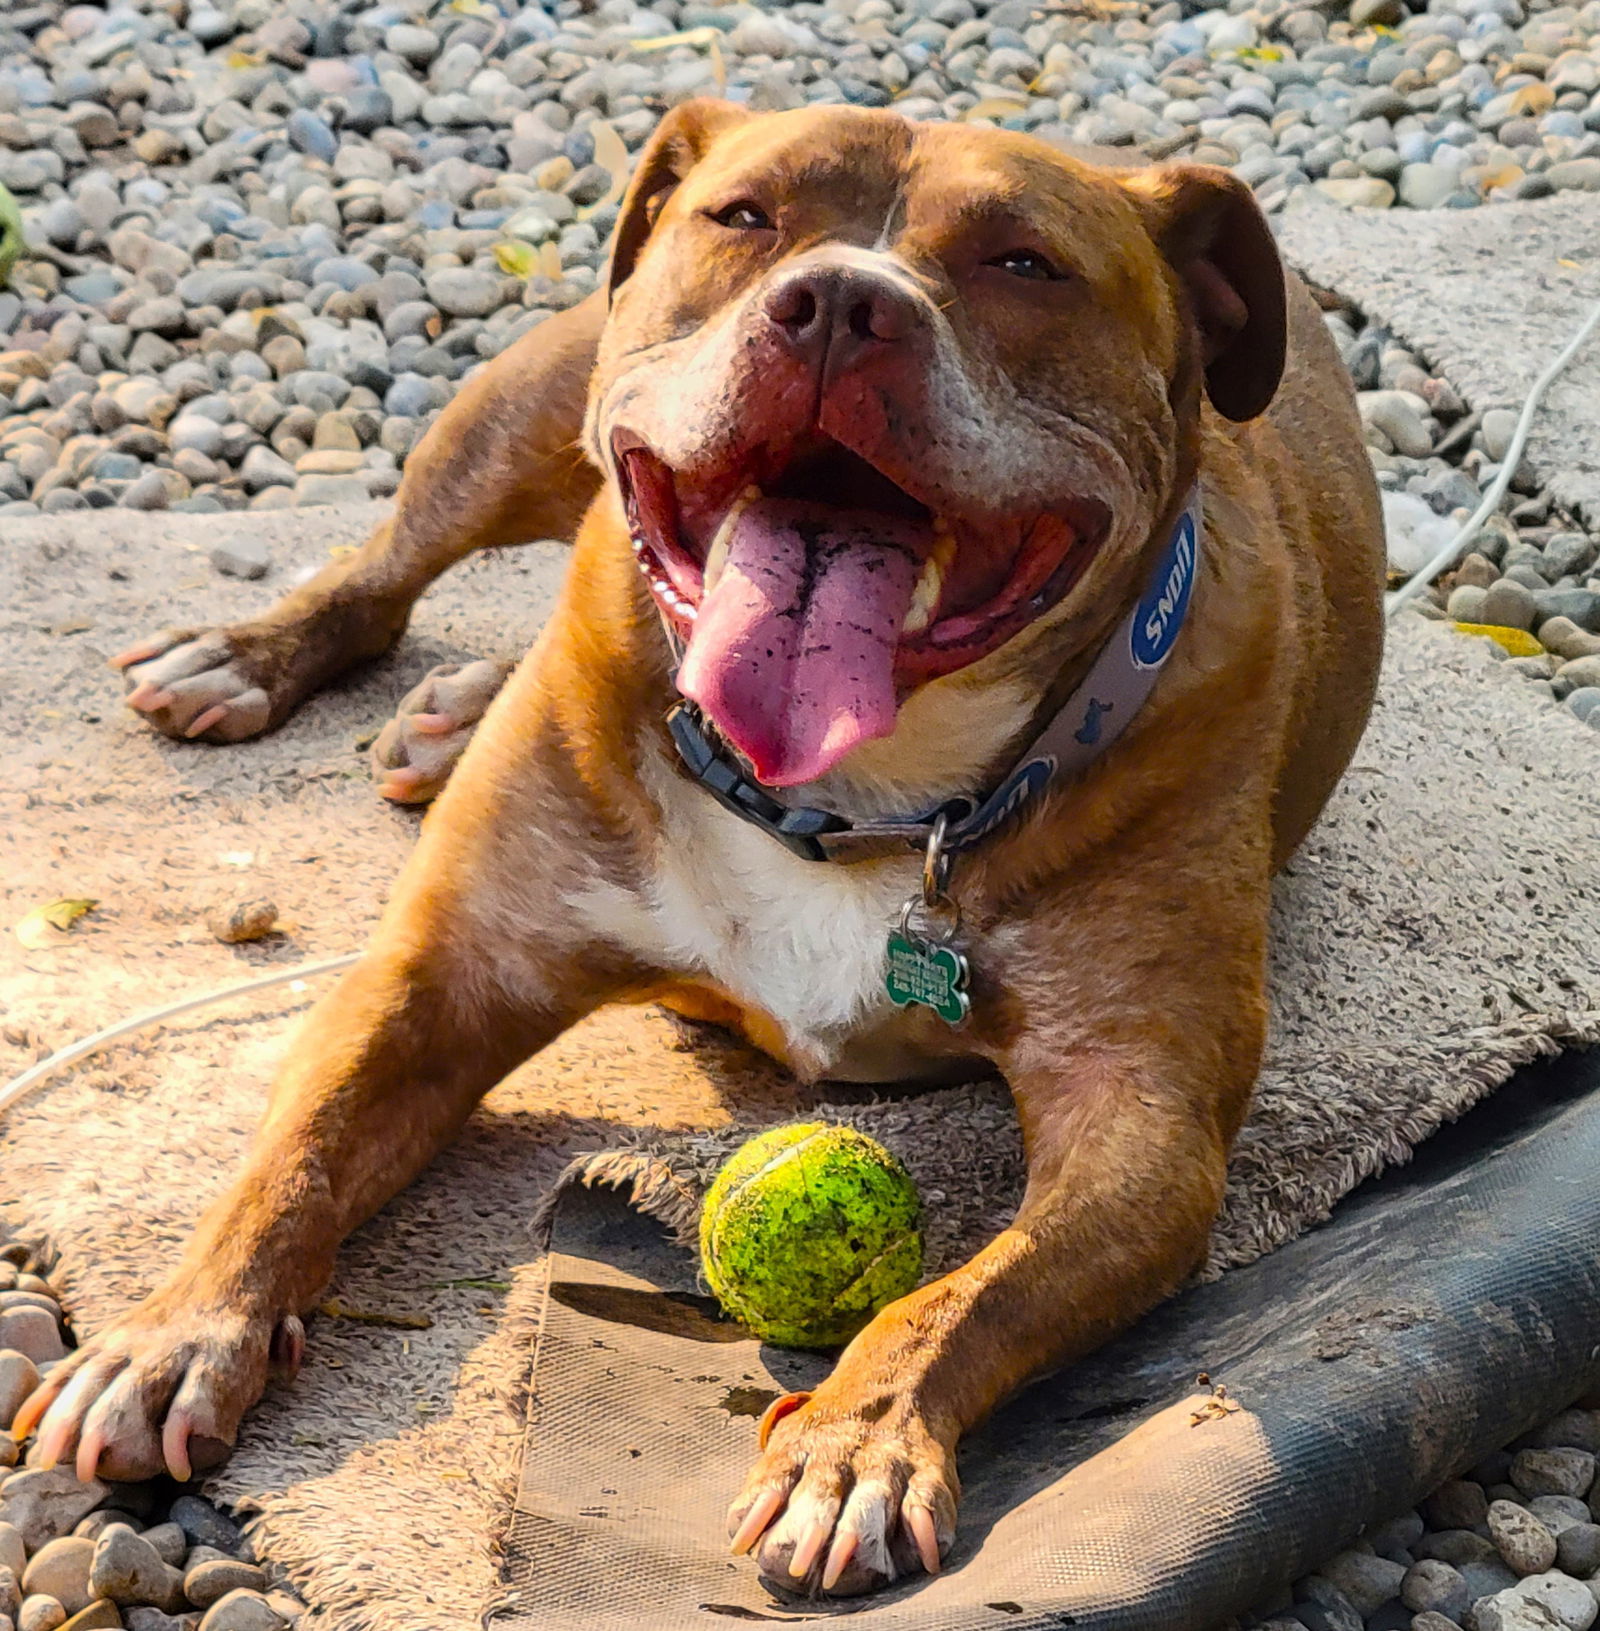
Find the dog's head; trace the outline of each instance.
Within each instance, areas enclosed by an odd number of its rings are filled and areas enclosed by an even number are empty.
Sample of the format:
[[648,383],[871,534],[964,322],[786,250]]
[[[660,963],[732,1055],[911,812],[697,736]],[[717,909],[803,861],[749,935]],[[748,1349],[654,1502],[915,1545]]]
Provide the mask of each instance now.
[[1094,168],[1024,136],[842,107],[753,117],[726,103],[692,102],[670,114],[641,158],[618,225],[610,272],[612,308],[596,370],[587,429],[591,453],[618,482],[638,559],[658,603],[688,644],[678,681],[769,785],[790,786],[820,777],[860,742],[892,732],[900,700],[920,685],[957,671],[1035,660],[1090,607],[1130,592],[1157,527],[1174,514],[1195,468],[1201,391],[1230,419],[1257,416],[1276,390],[1285,352],[1284,279],[1270,236],[1246,189],[1222,171],[1199,167],[1117,171]]

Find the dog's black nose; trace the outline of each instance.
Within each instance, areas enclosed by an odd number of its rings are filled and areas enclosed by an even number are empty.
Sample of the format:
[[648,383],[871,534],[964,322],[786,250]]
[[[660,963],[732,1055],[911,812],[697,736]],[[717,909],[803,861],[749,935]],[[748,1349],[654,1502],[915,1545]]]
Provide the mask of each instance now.
[[917,323],[915,299],[890,276],[855,265],[825,263],[801,267],[779,275],[765,294],[764,310],[786,345],[802,361],[834,371],[845,368],[874,350],[904,340]]

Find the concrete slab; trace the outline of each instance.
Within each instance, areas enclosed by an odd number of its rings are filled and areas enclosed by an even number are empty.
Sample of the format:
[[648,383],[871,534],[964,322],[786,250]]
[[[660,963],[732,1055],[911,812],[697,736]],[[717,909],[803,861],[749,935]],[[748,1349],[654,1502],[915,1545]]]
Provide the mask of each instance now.
[[[1568,341],[1600,296],[1600,195],[1573,195],[1466,210],[1376,212],[1340,208],[1307,189],[1296,194],[1281,220],[1278,240],[1288,261],[1315,283],[1337,292],[1382,322],[1456,386],[1473,408],[1520,405],[1537,375]],[[1600,527],[1600,334],[1594,334],[1545,396],[1529,444],[1529,457],[1559,504],[1577,513],[1590,528]]]

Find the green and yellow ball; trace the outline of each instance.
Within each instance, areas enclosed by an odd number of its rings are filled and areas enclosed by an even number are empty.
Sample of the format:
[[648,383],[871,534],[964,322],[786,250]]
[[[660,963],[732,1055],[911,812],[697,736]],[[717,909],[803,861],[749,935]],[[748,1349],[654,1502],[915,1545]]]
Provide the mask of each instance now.
[[810,1122],[777,1128],[751,1139],[729,1159],[707,1193],[701,1216],[700,1241],[704,1277],[725,1311],[765,1341],[784,1348],[827,1349],[847,1343],[881,1307],[914,1289],[922,1274],[923,1251],[918,1190],[904,1166],[878,1142],[852,1128]]

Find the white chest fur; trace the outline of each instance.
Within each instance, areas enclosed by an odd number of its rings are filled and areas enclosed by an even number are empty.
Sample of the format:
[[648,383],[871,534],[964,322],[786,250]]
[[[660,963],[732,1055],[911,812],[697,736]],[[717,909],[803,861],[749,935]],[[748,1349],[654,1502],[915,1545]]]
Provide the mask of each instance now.
[[638,894],[606,883],[593,886],[572,903],[595,933],[669,970],[706,976],[741,1001],[762,1009],[779,1024],[795,1053],[825,1070],[850,1034],[887,1006],[882,973],[886,933],[918,880],[919,864],[915,856],[847,865],[808,862],[790,853],[767,834],[738,819],[682,777],[664,771],[648,778],[664,818],[655,874]]
[[[920,886],[920,859],[914,855],[850,864],[807,862],[727,810],[664,763],[659,744],[641,745],[640,779],[662,815],[654,872],[637,891],[597,882],[569,902],[593,933],[668,971],[706,977],[740,1001],[764,1011],[782,1028],[795,1059],[822,1075],[844,1066],[852,1076],[851,1043],[876,1032],[870,1078],[902,1074],[894,1039],[881,1033],[899,1031],[882,979],[886,938],[907,898]],[[1036,698],[1020,684],[961,688],[934,683],[904,704],[893,737],[856,750],[856,793],[881,814],[927,808],[976,786],[975,779],[1029,719]]]

